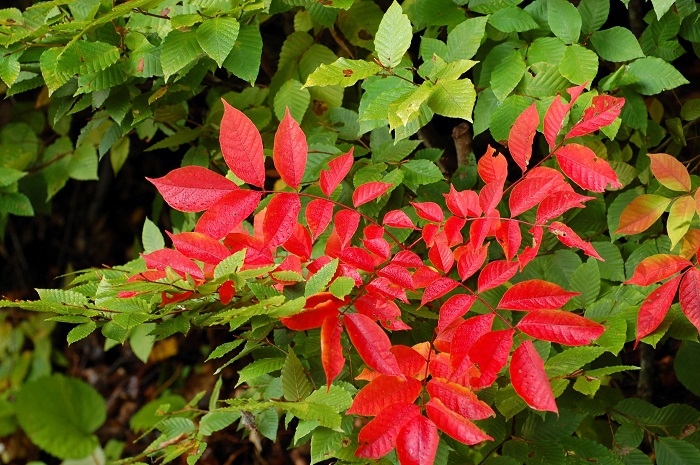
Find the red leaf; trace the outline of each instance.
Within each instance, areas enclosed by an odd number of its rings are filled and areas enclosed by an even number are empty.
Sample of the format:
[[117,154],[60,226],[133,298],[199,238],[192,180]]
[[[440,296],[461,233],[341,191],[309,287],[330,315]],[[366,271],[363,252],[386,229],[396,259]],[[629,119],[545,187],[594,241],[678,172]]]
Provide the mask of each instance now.
[[508,164],[506,159],[502,154],[498,153],[489,145],[485,154],[478,161],[477,169],[480,176],[486,184],[498,181],[499,182],[504,183],[507,178],[508,172]]
[[218,291],[219,295],[219,299],[222,305],[228,305],[232,299],[235,295],[235,288],[232,280],[227,280],[219,286]]
[[200,233],[192,232],[187,232],[176,234],[167,233],[172,240],[174,248],[189,258],[215,265],[231,255],[231,252],[220,242]]
[[423,219],[437,223],[441,223],[444,219],[444,215],[441,207],[437,204],[433,202],[411,202],[411,204],[414,208],[418,216]]
[[383,221],[383,225],[398,228],[403,228],[414,229],[415,227],[412,221],[407,214],[400,210],[392,210],[385,215]]
[[583,203],[595,199],[595,197],[585,196],[579,194],[575,192],[559,191],[550,194],[541,202],[537,210],[536,223],[543,224],[548,220],[556,218],[572,208],[584,208]]
[[461,218],[457,216],[451,216],[445,221],[443,229],[448,243],[448,246],[453,247],[457,245],[462,244],[464,240],[461,232],[465,225],[467,220],[465,218]]
[[571,188],[558,171],[551,168],[541,167],[536,167],[529,174],[514,186],[509,199],[509,206],[511,213],[511,217],[515,217],[519,215],[540,203],[549,195],[555,192],[566,190],[571,190]]
[[348,152],[328,162],[328,167],[331,169],[321,171],[320,176],[320,186],[325,195],[330,196],[349,172],[352,167],[354,160],[354,146]]
[[526,311],[544,309],[558,309],[565,305],[571,298],[580,294],[577,292],[570,292],[565,290],[556,284],[541,280],[534,279],[515,284],[505,292],[498,305],[499,308],[514,310],[522,310]]
[[558,412],[551,387],[544,368],[544,362],[536,350],[531,340],[526,340],[514,351],[510,365],[510,374],[513,387],[517,394],[532,408],[536,410],[545,411]]
[[488,440],[493,440],[493,438],[485,433],[474,424],[463,416],[444,405],[438,398],[432,398],[426,405],[426,410],[428,415],[438,428],[454,439],[467,445],[473,445]]
[[375,416],[385,408],[392,404],[399,403],[413,403],[420,394],[422,386],[421,382],[415,379],[410,377],[404,379],[394,376],[381,375],[375,378],[358,392],[346,414],[354,414],[366,416]]
[[627,284],[635,284],[641,286],[647,286],[653,283],[663,280],[692,265],[690,261],[680,256],[668,254],[657,254],[648,257],[641,261],[637,266],[632,277],[624,283]]
[[399,434],[396,441],[396,447],[398,459],[401,465],[433,465],[439,442],[439,438],[436,426],[431,420],[423,416],[416,416],[404,425]]
[[470,420],[479,420],[491,417],[495,417],[495,412],[484,402],[479,399],[470,388],[461,385],[456,383],[447,382],[437,378],[432,378],[427,385],[427,390],[431,397],[439,399],[446,407]]
[[650,168],[655,178],[663,185],[671,190],[687,192],[691,191],[691,181],[689,172],[685,166],[673,156],[663,153],[657,153],[655,154],[648,154],[651,160],[651,164]]
[[409,268],[418,268],[423,266],[423,261],[416,253],[409,250],[404,250],[399,252],[392,258],[391,263],[403,266]]
[[246,183],[260,187],[264,187],[265,177],[264,156],[262,139],[257,129],[251,120],[243,113],[237,109],[232,107],[222,99],[224,107],[224,116],[221,123],[220,134],[220,145],[225,162],[235,175]]
[[535,226],[528,231],[533,235],[532,246],[526,246],[523,251],[518,258],[520,269],[521,272],[527,264],[537,256],[544,232],[542,226]]
[[506,282],[514,276],[518,269],[518,263],[501,260],[497,260],[487,264],[479,275],[478,282],[478,289],[479,293],[497,287]]
[[381,458],[396,446],[396,440],[399,433],[405,424],[414,418],[420,416],[420,409],[417,405],[410,403],[397,403],[389,406],[383,410],[372,420],[365,425],[359,433],[358,438],[359,446],[355,453],[356,457],[375,459]]
[[412,277],[410,272],[404,267],[393,262],[378,271],[377,274],[388,279],[393,283],[407,289],[414,290]]
[[339,258],[344,262],[353,266],[363,271],[370,273],[374,271],[374,264],[371,255],[364,249],[357,247],[346,247],[341,253]]
[[454,289],[458,286],[458,282],[448,277],[441,277],[428,285],[423,294],[421,302],[421,306],[443,296]]
[[391,344],[387,335],[373,320],[366,316],[361,314],[346,314],[343,318],[347,332],[353,345],[364,362],[371,368],[385,375],[399,376],[403,376],[395,356],[390,352]]
[[588,85],[588,81],[578,86],[572,87],[566,89],[567,93],[571,96],[571,99],[569,105],[573,105],[577,99],[586,87]]
[[522,239],[519,222],[512,220],[506,220],[499,223],[499,225],[496,230],[496,239],[502,247],[506,259],[510,261],[517,253],[520,247]]
[[306,138],[298,123],[291,116],[288,108],[286,108],[286,112],[276,132],[274,140],[273,157],[274,165],[283,181],[289,186],[294,189],[298,189],[303,177],[306,166],[308,151],[308,147]]
[[334,204],[329,201],[321,199],[314,199],[307,205],[305,213],[306,221],[312,236],[312,241],[315,241],[326,229],[332,220],[333,214]]
[[358,298],[354,305],[358,312],[374,320],[393,320],[401,316],[401,311],[394,301],[387,298],[376,292],[370,292]]
[[503,194],[503,184],[499,181],[495,181],[485,185],[481,190],[479,196],[479,203],[482,211],[489,212],[495,209],[501,201]]
[[637,326],[636,339],[634,349],[641,339],[656,330],[663,320],[667,313],[674,299],[677,290],[678,290],[682,275],[673,278],[660,286],[649,294],[640,307],[637,320]]
[[282,245],[285,250],[299,257],[304,261],[306,261],[310,258],[312,251],[312,243],[310,235],[307,229],[302,225],[297,222],[294,226],[292,234]]
[[581,316],[562,310],[536,310],[525,315],[517,325],[518,329],[535,338],[570,346],[577,346],[590,344],[594,340],[601,336],[606,327]]
[[564,102],[560,95],[557,95],[547,110],[544,119],[544,134],[550,149],[556,147],[556,139],[562,128],[565,119],[570,108],[570,105]]
[[263,193],[255,191],[241,189],[232,192],[228,194],[207,210],[200,218],[195,228],[195,232],[199,232],[215,239],[220,239],[230,232],[246,218],[253,213],[259,204]]
[[691,323],[700,331],[700,272],[695,268],[691,268],[685,275],[680,285],[679,296],[681,307],[683,312]]
[[225,238],[224,243],[234,253],[247,248],[244,260],[244,264],[249,266],[258,265],[264,266],[274,264],[274,262],[271,251],[263,242],[260,238],[253,237],[245,233],[230,233]]
[[470,227],[469,233],[470,241],[475,247],[481,247],[485,239],[488,235],[494,222],[494,219],[489,217],[484,217],[475,219],[471,222]]
[[565,137],[565,139],[585,135],[593,132],[612,123],[618,117],[625,102],[625,98],[618,98],[606,95],[599,95],[592,98],[592,106],[585,110],[582,121],[578,122]]
[[383,238],[385,231],[383,227],[374,224],[370,224],[363,229],[364,237],[371,240]]
[[229,193],[238,189],[234,183],[223,176],[205,168],[197,166],[188,166],[170,171],[167,175],[160,178],[145,178],[156,187],[168,205],[177,210],[185,212],[198,212],[209,208]]
[[563,172],[575,183],[580,187],[584,189],[596,192],[604,192],[608,184],[613,188],[619,188],[624,186],[619,182],[615,172],[610,166],[607,161],[597,157],[595,153],[589,148],[579,144],[572,143],[558,149],[555,153],[556,157]]
[[508,141],[508,147],[511,155],[523,172],[526,171],[531,156],[534,137],[540,121],[535,102],[520,114],[515,121],[510,131]]
[[464,250],[459,257],[458,262],[458,271],[461,279],[465,281],[480,269],[487,257],[488,253],[488,246],[479,246],[478,248],[474,248],[471,244],[467,244],[463,249]]
[[342,322],[337,315],[329,315],[323,321],[321,328],[320,338],[321,344],[321,359],[327,382],[327,389],[330,389],[331,383],[340,373],[344,367],[345,361],[342,351],[341,341],[342,327]]
[[353,210],[343,209],[336,213],[334,225],[341,244],[341,248],[343,248],[349,244],[359,225],[361,215]]
[[469,350],[468,357],[479,367],[480,373],[480,377],[470,379],[471,386],[476,389],[480,389],[490,386],[497,378],[500,371],[506,365],[511,348],[513,343],[512,339],[515,332],[512,328],[506,330],[492,331],[483,335],[476,340]]
[[471,317],[462,322],[455,330],[450,347],[450,364],[453,369],[457,371],[463,371],[458,369],[468,355],[471,348],[479,338],[490,331],[495,317],[493,313],[479,315]]
[[412,277],[414,289],[420,289],[426,287],[441,277],[440,273],[436,271],[432,268],[427,266],[422,266],[415,271]]
[[[362,239],[363,244],[368,251],[375,255],[375,265],[382,263],[390,257],[391,253],[391,245],[383,238],[379,238],[377,239]],[[376,260],[377,256],[380,260]]]
[[421,232],[422,233],[422,237],[427,247],[432,247],[434,244],[434,240],[439,231],[439,225],[434,223],[429,223],[424,226]]
[[321,327],[327,317],[337,318],[339,313],[339,308],[348,302],[338,299],[328,292],[322,292],[309,297],[306,301],[304,309],[301,313],[288,317],[279,318],[281,322],[290,329],[297,331],[304,331]]
[[188,274],[197,279],[204,279],[204,275],[199,266],[179,251],[166,248],[164,248],[147,254],[142,255],[148,268],[163,271],[169,267],[184,278]]
[[376,199],[388,191],[393,185],[393,184],[381,182],[370,182],[357,187],[352,196],[353,204],[356,208],[364,204]]
[[400,345],[396,345],[391,348],[391,351],[396,357],[402,372],[406,377],[420,376],[420,380],[425,376],[426,370],[426,358],[415,349],[411,347]]
[[438,241],[429,251],[428,255],[430,260],[436,268],[445,273],[449,273],[454,263],[454,256],[452,251],[443,241]]
[[560,222],[553,222],[549,227],[549,232],[557,236],[558,240],[569,247],[575,247],[579,248],[587,255],[595,258],[601,261],[605,261],[597,252],[590,243],[583,241],[572,229]]
[[408,303],[408,301],[405,290],[403,287],[394,284],[386,278],[380,277],[371,281],[367,286],[367,291],[375,291],[385,296],[401,300],[403,302]]
[[439,311],[439,318],[437,328],[439,334],[457,319],[461,317],[467,313],[472,305],[476,301],[476,296],[463,294],[459,294],[451,297],[446,301],[444,302]]
[[291,236],[297,223],[301,204],[299,198],[296,194],[286,193],[280,193],[274,195],[268,204],[263,225],[264,243],[269,247],[273,248],[286,242]]
[[453,185],[450,183],[450,192],[447,194],[443,194],[446,200],[446,204],[449,210],[455,215],[462,218],[472,217],[476,217],[482,214],[481,208],[479,205],[479,197],[477,193],[470,190],[460,191],[456,191]]

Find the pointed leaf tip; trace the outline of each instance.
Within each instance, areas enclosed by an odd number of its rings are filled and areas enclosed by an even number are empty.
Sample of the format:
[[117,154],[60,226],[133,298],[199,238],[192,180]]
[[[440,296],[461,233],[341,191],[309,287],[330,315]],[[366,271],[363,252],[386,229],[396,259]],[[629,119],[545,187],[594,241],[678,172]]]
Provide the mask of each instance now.
[[246,183],[260,187],[264,187],[265,177],[264,156],[262,139],[257,129],[253,123],[244,113],[230,105],[223,98],[224,114],[220,129],[220,141],[222,154],[227,165],[235,175]]

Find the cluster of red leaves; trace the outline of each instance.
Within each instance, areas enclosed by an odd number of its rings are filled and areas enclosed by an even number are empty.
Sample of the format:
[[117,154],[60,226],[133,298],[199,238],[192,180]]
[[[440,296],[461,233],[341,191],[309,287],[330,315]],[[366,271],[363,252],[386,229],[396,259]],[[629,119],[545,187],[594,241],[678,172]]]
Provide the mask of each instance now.
[[[378,459],[395,447],[402,464],[427,464],[433,461],[439,440],[438,430],[467,445],[492,439],[472,422],[495,415],[492,409],[477,397],[476,392],[493,384],[507,364],[513,389],[535,410],[558,411],[542,360],[531,340],[523,338],[511,354],[516,334],[572,346],[588,344],[602,334],[604,326],[561,308],[576,294],[541,279],[521,282],[507,289],[497,307],[526,313],[514,327],[495,312],[466,316],[481,293],[506,283],[537,256],[544,233],[548,231],[566,246],[580,248],[585,254],[602,260],[593,247],[564,224],[552,220],[594,198],[578,193],[566,179],[583,189],[598,192],[621,185],[609,164],[584,145],[564,142],[571,138],[588,134],[612,122],[619,114],[625,99],[596,95],[592,106],[558,144],[557,139],[570,110],[584,86],[568,89],[571,98],[567,104],[559,95],[545,112],[544,135],[561,170],[540,166],[527,170],[540,118],[534,104],[516,119],[508,140],[511,155],[525,175],[506,188],[507,159],[490,148],[478,162],[478,172],[485,185],[478,191],[457,191],[452,185],[445,199],[449,215],[435,202],[410,203],[421,224],[420,228],[403,209],[386,212],[381,223],[360,214],[356,208],[385,194],[393,186],[375,181],[358,186],[352,197],[354,209],[329,199],[353,166],[353,150],[330,161],[318,182],[326,198],[299,192],[304,175],[308,149],[304,133],[287,112],[274,137],[273,162],[283,181],[296,192],[273,192],[241,188],[225,177],[200,167],[177,168],[163,178],[150,179],[173,209],[191,212],[205,211],[193,232],[171,235],[175,249],[163,249],[144,256],[151,273],[164,273],[167,267],[200,283],[211,278],[214,266],[233,253],[245,249],[244,267],[277,266],[270,274],[280,289],[295,282],[283,279],[291,272],[305,281],[334,260],[338,262],[334,278],[351,277],[359,290],[344,300],[324,291],[309,297],[302,312],[280,319],[289,329],[300,331],[320,328],[323,365],[329,386],[346,364],[340,340],[343,330],[368,368],[358,378],[370,381],[357,395],[348,413],[375,417],[360,431],[357,456]],[[265,173],[262,137],[243,113],[226,104],[220,139],[224,160],[235,176],[250,185],[264,190]],[[458,289],[440,305],[434,340],[412,347],[393,345],[383,327],[392,331],[408,329],[396,301],[409,303],[411,297],[420,296],[422,306],[434,307],[433,302]],[[418,229],[428,253],[428,263],[389,234],[384,227]],[[680,293],[698,322],[697,270],[686,271]],[[532,242],[523,247],[519,215],[537,206],[536,224],[529,224]],[[644,281],[663,279],[690,265],[684,263],[659,274],[659,266],[644,274]],[[323,256],[312,257],[312,244],[333,223]],[[268,205],[254,215],[252,235],[242,227],[242,221],[254,213],[265,195],[270,197]],[[491,237],[503,250],[503,258],[486,263]],[[236,294],[230,280],[218,289],[224,305]],[[497,209],[507,192],[510,217],[504,219]],[[664,304],[671,293],[669,281],[656,291]],[[360,236],[361,247],[352,244],[364,217],[366,223]],[[299,221],[303,197],[312,198]],[[477,274],[475,291],[464,283]],[[640,284],[641,276],[630,280]]]

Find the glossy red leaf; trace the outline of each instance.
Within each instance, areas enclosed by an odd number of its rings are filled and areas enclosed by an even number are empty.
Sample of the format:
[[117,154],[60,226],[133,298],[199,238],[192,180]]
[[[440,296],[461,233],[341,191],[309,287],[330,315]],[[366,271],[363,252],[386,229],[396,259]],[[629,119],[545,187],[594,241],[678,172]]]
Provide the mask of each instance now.
[[172,241],[175,248],[189,258],[216,265],[232,254],[228,248],[218,241],[200,233],[192,232],[185,232],[177,234],[173,234],[166,232]]
[[423,219],[437,223],[441,223],[444,219],[444,214],[441,207],[437,204],[433,202],[411,202],[411,204],[414,208],[418,216]]
[[470,381],[471,386],[476,389],[480,389],[492,385],[507,362],[513,342],[513,336],[515,332],[512,328],[507,330],[491,331],[478,338],[470,348],[467,355],[472,362],[479,368],[480,376],[472,378]]
[[511,213],[511,217],[515,217],[532,208],[542,202],[546,197],[554,192],[565,190],[571,190],[571,188],[558,171],[551,168],[541,167],[536,167],[519,182],[513,188],[509,200],[509,206]]
[[582,203],[595,199],[595,197],[581,195],[575,192],[564,191],[560,191],[549,194],[538,206],[536,220],[537,224],[543,224],[547,221],[555,218],[573,208],[583,208],[586,206]]
[[388,278],[378,277],[367,284],[367,290],[378,292],[385,296],[401,300],[402,302],[409,303],[404,288],[391,282]]
[[482,210],[483,211],[488,212],[493,210],[497,207],[501,200],[503,195],[503,184],[499,181],[495,181],[485,185],[481,190],[479,196],[479,204]]
[[437,241],[433,247],[429,250],[428,255],[431,262],[437,269],[444,273],[448,274],[454,263],[454,256],[452,251],[443,241]]
[[526,340],[514,351],[510,365],[510,371],[511,381],[515,391],[530,407],[536,410],[558,413],[558,411],[552,390],[544,368],[544,363],[534,346],[531,340]]
[[363,228],[363,234],[366,239],[378,239],[383,238],[385,232],[384,228],[375,224],[371,224]]
[[372,369],[386,375],[399,376],[403,376],[395,356],[390,351],[391,343],[385,332],[370,318],[361,314],[345,314],[343,318],[348,335],[353,345],[364,362]]
[[445,405],[438,398],[432,398],[426,405],[426,410],[428,415],[438,428],[449,436],[458,441],[467,445],[474,445],[487,440],[493,440],[493,438],[485,433],[474,424],[466,418]]
[[489,145],[486,152],[479,160],[477,166],[477,170],[484,183],[500,182],[504,183],[507,178],[508,172],[508,164],[506,159],[502,154],[498,153]]
[[422,266],[415,271],[412,277],[414,289],[418,289],[425,288],[437,280],[441,277],[440,273],[436,271],[432,268],[427,266]]
[[388,191],[393,185],[393,184],[381,182],[371,182],[358,186],[352,194],[353,205],[357,207],[376,199]]
[[341,209],[335,216],[335,230],[337,233],[340,240],[341,248],[343,248],[349,244],[359,225],[360,219],[360,215],[356,211],[347,209]]
[[556,284],[546,281],[534,279],[517,283],[507,290],[502,297],[497,308],[526,311],[544,309],[557,309],[563,307],[571,298],[580,294],[577,292],[570,292],[565,290]]
[[641,339],[650,334],[660,325],[667,313],[675,297],[681,281],[682,274],[671,279],[657,288],[649,294],[640,307],[637,319],[637,327],[635,344],[635,348]]
[[301,204],[298,196],[290,193],[279,193],[274,195],[268,204],[263,225],[263,229],[264,243],[272,248],[282,244],[288,240],[294,232],[294,228],[297,223],[299,213],[301,209]]
[[262,194],[261,192],[239,189],[228,194],[207,210],[200,218],[195,228],[195,232],[204,234],[217,240],[222,238],[242,222],[242,221],[253,213],[259,204]]
[[392,404],[399,403],[412,403],[419,397],[422,387],[421,382],[413,378],[409,377],[403,379],[393,376],[380,375],[372,380],[369,384],[363,387],[356,395],[351,406],[346,413],[367,416],[375,416],[385,408]]
[[303,331],[318,328],[322,326],[327,317],[337,318],[339,313],[339,308],[348,302],[344,300],[338,299],[329,292],[322,292],[309,297],[306,301],[304,309],[302,312],[292,316],[280,318],[280,320],[287,328],[297,331]]
[[291,115],[287,107],[286,112],[275,134],[273,152],[273,159],[275,167],[283,181],[289,186],[294,189],[298,189],[303,177],[306,166],[308,154],[308,147],[305,135],[298,124]]
[[331,222],[333,217],[334,204],[329,201],[321,199],[314,199],[306,206],[305,216],[307,224],[311,233],[312,241],[315,241],[326,229]]
[[508,141],[508,146],[511,156],[524,173],[527,169],[532,151],[532,146],[535,134],[540,121],[535,102],[518,116],[510,130]]
[[526,265],[536,257],[539,250],[544,232],[543,228],[540,226],[535,226],[528,231],[533,235],[532,241],[532,245],[525,247],[523,251],[518,258],[518,262],[520,267],[520,271],[522,271]]
[[427,286],[423,294],[421,302],[421,307],[428,303],[443,296],[453,290],[458,286],[458,282],[448,277],[440,277]]
[[395,403],[382,410],[376,417],[365,425],[360,431],[358,437],[359,446],[354,454],[358,457],[373,459],[380,459],[395,447],[397,437],[404,425],[414,418],[420,416],[420,409],[417,405],[410,403]]
[[188,274],[197,279],[204,279],[204,275],[200,267],[182,253],[173,249],[164,248],[152,252],[148,254],[141,254],[148,268],[163,271],[169,267],[184,278]]
[[535,338],[570,346],[588,345],[603,334],[605,327],[582,316],[562,310],[536,310],[525,315],[517,325],[518,329]]
[[690,175],[686,167],[676,158],[670,155],[663,153],[648,154],[651,161],[650,168],[654,176],[661,184],[670,189],[676,191],[689,192],[692,188]]
[[304,261],[306,261],[310,258],[312,251],[312,242],[311,237],[307,229],[303,225],[296,223],[293,228],[292,234],[282,245],[285,250],[299,257]]
[[451,183],[450,186],[450,192],[447,194],[443,194],[446,200],[446,204],[451,213],[461,218],[474,217],[481,215],[482,211],[479,205],[479,197],[477,193],[471,190],[457,191]]
[[[391,352],[395,355],[403,374],[408,377],[412,377],[416,376],[420,379],[423,379],[426,373],[426,366],[427,362],[426,358],[413,347],[421,348],[420,343],[419,345],[412,347],[401,345],[392,345]],[[427,343],[421,343],[424,345]]]
[[264,156],[262,139],[257,129],[251,120],[243,113],[222,100],[224,107],[224,116],[221,123],[220,134],[220,145],[225,162],[235,175],[246,183],[260,187],[264,187],[265,177]]
[[320,174],[320,185],[321,189],[329,198],[333,192],[347,175],[352,167],[354,160],[354,148],[351,148],[350,151],[328,162],[329,170],[323,170]]
[[244,266],[252,266],[256,265],[263,266],[275,264],[269,247],[265,245],[262,239],[251,236],[246,233],[229,233],[224,240],[225,245],[230,248],[233,253],[246,249],[246,254],[244,260]]
[[363,280],[357,271],[357,269],[351,266],[347,265],[341,262],[338,267],[337,276],[344,276],[349,277],[355,281],[355,286],[359,287],[363,284]]
[[609,183],[611,188],[618,188],[623,187],[619,181],[615,172],[606,161],[599,157],[589,148],[580,144],[572,143],[559,148],[555,153],[558,162],[562,170],[575,184],[584,189],[596,192],[604,192]]
[[470,388],[464,386],[453,382],[448,382],[438,378],[432,378],[427,385],[427,390],[431,397],[439,399],[444,406],[464,417],[471,420],[477,420],[495,417],[495,413],[489,405],[479,399]]
[[624,283],[627,284],[635,284],[641,286],[646,286],[670,277],[676,273],[692,265],[690,261],[680,256],[668,254],[657,254],[648,257],[641,261],[637,266],[632,277]]
[[470,242],[476,247],[481,247],[485,239],[491,231],[492,226],[494,222],[494,219],[489,217],[481,217],[483,218],[478,218],[470,222],[469,234]]
[[362,239],[362,242],[366,249],[373,254],[373,258],[375,258],[375,266],[384,262],[390,257],[391,253],[391,245],[383,238],[379,238],[377,239]]
[[544,135],[550,149],[556,147],[556,139],[563,126],[566,117],[570,109],[570,105],[564,102],[560,95],[557,95],[546,111],[543,125]]
[[486,260],[488,253],[488,246],[481,246],[474,248],[471,244],[467,244],[464,248],[458,260],[458,271],[460,278],[464,281],[466,280],[479,270]]
[[570,132],[566,134],[565,139],[576,137],[591,133],[612,123],[618,117],[625,102],[625,98],[618,98],[607,95],[599,95],[592,98],[592,106],[585,110],[582,120],[575,125]]
[[597,252],[592,245],[579,237],[572,229],[560,222],[554,222],[550,224],[549,229],[550,233],[554,234],[559,240],[561,242],[569,247],[576,247],[582,250],[587,255],[595,258],[601,261],[605,261]]
[[439,316],[437,328],[438,332],[439,333],[443,331],[457,319],[465,315],[476,300],[476,295],[459,294],[450,297],[449,299],[444,302],[439,311]]
[[219,286],[218,291],[220,301],[222,305],[228,305],[232,299],[235,295],[236,291],[232,280],[227,280]]
[[681,308],[683,312],[691,323],[700,331],[700,272],[695,268],[691,268],[682,279],[679,291],[679,297]]
[[326,377],[327,385],[327,389],[330,389],[331,383],[341,372],[345,364],[345,359],[342,352],[341,338],[342,330],[342,322],[337,315],[329,315],[323,321],[321,328],[320,338],[321,346],[321,359]]
[[418,268],[423,266],[423,261],[416,253],[409,250],[401,250],[392,258],[391,263],[403,266],[407,268]]
[[374,262],[368,251],[358,247],[348,247],[343,249],[339,257],[343,262],[353,266],[363,271],[370,273],[374,271]]
[[415,229],[415,226],[412,221],[407,214],[400,210],[392,210],[385,215],[382,224],[392,227],[399,228]]
[[424,240],[426,247],[431,248],[434,244],[434,240],[436,236],[439,232],[439,225],[435,223],[431,223],[424,225],[421,232],[423,240]]
[[363,295],[355,301],[354,306],[358,312],[374,320],[392,320],[401,316],[401,311],[395,302],[389,298],[387,298],[376,292],[370,292]]
[[416,416],[404,425],[397,438],[396,443],[397,456],[401,465],[433,465],[439,442],[439,438],[436,426],[431,420],[423,416]]
[[475,342],[482,336],[490,332],[492,327],[495,316],[492,312],[488,314],[479,315],[468,318],[464,321],[455,329],[450,346],[450,365],[454,371],[462,372],[459,368],[463,363],[465,359],[469,359],[468,354]]
[[521,245],[522,239],[519,222],[512,220],[504,220],[506,221],[501,221],[496,229],[496,233],[495,235],[496,239],[503,249],[506,260],[510,261],[517,253]]
[[478,279],[478,290],[480,293],[493,288],[497,287],[506,282],[514,276],[518,269],[518,263],[504,260],[496,260],[487,264],[481,272]]
[[451,216],[445,221],[443,229],[446,238],[448,246],[451,247],[462,244],[464,241],[461,231],[465,227],[467,219],[456,216]]
[[414,290],[412,276],[410,272],[404,267],[393,262],[378,271],[377,274],[388,279],[393,283],[407,289]]
[[188,166],[170,171],[167,175],[159,178],[145,178],[156,187],[168,205],[177,210],[185,212],[196,212],[205,210],[209,208],[226,195],[238,188],[233,182],[223,176],[203,167],[195,166]]

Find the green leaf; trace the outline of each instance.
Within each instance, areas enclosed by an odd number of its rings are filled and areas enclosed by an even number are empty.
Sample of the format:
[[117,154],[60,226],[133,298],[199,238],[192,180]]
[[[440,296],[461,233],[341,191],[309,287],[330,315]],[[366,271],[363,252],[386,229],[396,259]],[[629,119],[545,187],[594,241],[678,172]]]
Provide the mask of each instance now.
[[160,60],[166,82],[174,74],[184,69],[202,56],[203,51],[199,44],[196,31],[183,32],[178,30],[173,30],[168,33],[163,42]]
[[332,284],[330,285],[329,290],[337,299],[342,299],[350,293],[355,286],[355,282],[352,278],[344,276],[340,276],[334,280]]
[[678,379],[685,388],[697,395],[700,395],[700,370],[697,369],[697,361],[700,356],[700,343],[688,341],[683,341],[680,348],[677,353],[674,363],[675,372]]
[[602,27],[606,21],[608,17],[610,9],[610,0],[581,0],[578,6],[579,13],[582,21],[582,31],[586,36],[596,31]]
[[262,39],[260,33],[259,26],[252,24],[250,25],[241,25],[237,38],[232,51],[223,63],[223,67],[238,77],[254,85],[260,68],[262,49]]
[[513,32],[522,32],[538,28],[538,25],[532,17],[532,16],[522,9],[514,6],[501,9],[489,16],[488,21],[492,26],[502,32],[508,33]]
[[575,347],[567,349],[549,358],[545,364],[545,369],[549,378],[568,375],[575,372],[587,364],[595,360],[605,352],[604,348],[594,347],[587,347]]
[[70,75],[95,73],[104,70],[118,61],[120,57],[120,52],[118,48],[113,45],[102,42],[90,42],[86,40],[81,40],[65,47],[58,57],[58,63],[57,72]]
[[601,58],[608,61],[617,62],[627,61],[644,56],[642,50],[633,33],[628,29],[617,26],[611,28],[593,33],[591,37],[591,42]]
[[165,243],[164,238],[159,228],[148,218],[146,218],[144,224],[141,237],[142,241],[143,251],[147,254],[165,247]]
[[669,10],[672,7],[676,0],[651,0],[654,10],[659,21]]
[[75,149],[67,168],[69,176],[73,179],[80,180],[98,180],[98,155],[94,146],[89,143],[84,143]]
[[499,106],[493,111],[489,120],[489,128],[491,133],[495,140],[500,141],[506,141],[509,135],[510,129],[517,118],[530,104],[525,98],[519,95],[511,95]]
[[69,345],[73,343],[83,339],[92,333],[96,328],[96,324],[93,320],[85,323],[78,325],[71,329],[67,336],[67,341]]
[[49,377],[45,377],[26,383],[16,395],[16,412],[21,427],[33,443],[49,453],[63,459],[79,459],[87,456],[100,444],[93,433],[104,423],[106,416],[105,401],[96,390],[83,381],[57,374]]
[[311,100],[309,90],[303,87],[299,81],[292,79],[284,83],[275,96],[274,101],[274,108],[275,116],[281,121],[285,114],[286,108],[289,108],[290,114],[296,121],[301,122],[308,107]]
[[404,174],[404,182],[411,190],[416,191],[419,186],[433,183],[444,180],[444,176],[436,164],[428,160],[411,160],[401,165],[401,170]]
[[234,422],[241,418],[241,414],[239,412],[213,411],[202,416],[199,422],[199,430],[202,435],[208,436],[229,426]]
[[198,138],[204,129],[200,127],[194,128],[182,127],[175,133],[145,149],[146,152],[168,148],[177,147],[192,141]]
[[619,249],[614,243],[606,242],[593,242],[592,244],[596,251],[604,258],[604,262],[599,261],[597,262],[600,273],[600,277],[603,279],[619,282],[625,281],[624,266],[624,262]]
[[5,187],[13,184],[28,174],[27,172],[22,171],[7,167],[0,166],[0,187]]
[[681,117],[686,121],[693,121],[700,118],[700,99],[691,99],[684,103],[681,109]]
[[304,368],[292,349],[290,349],[285,361],[284,365],[281,369],[281,381],[283,394],[286,400],[291,401],[299,401],[307,397],[312,389],[305,372]]
[[582,20],[578,10],[573,4],[566,0],[548,0],[548,21],[551,31],[564,42],[568,44],[573,44],[578,42],[582,24]]
[[237,39],[240,26],[237,20],[231,17],[216,17],[204,21],[197,29],[196,34],[196,38],[202,50],[213,59],[215,60],[219,67],[222,67],[224,62],[231,52]]
[[20,64],[16,56],[11,55],[8,57],[4,57],[0,62],[0,79],[10,88],[19,75],[20,71]]
[[494,68],[491,75],[490,84],[493,92],[499,101],[503,102],[509,94],[513,91],[520,81],[527,68],[519,50],[515,50],[510,54],[499,64]]
[[433,85],[429,82],[425,82],[411,92],[404,94],[390,105],[388,115],[390,131],[398,127],[407,125],[420,116],[421,105],[431,96],[433,89]]
[[680,464],[687,465],[700,465],[700,451],[690,443],[677,439],[669,437],[658,437],[654,443],[656,455],[656,461],[657,465],[676,465]]
[[[485,16],[468,19],[460,23],[450,31],[447,37],[447,54],[443,57],[447,62],[465,59],[471,59],[476,53],[485,35],[485,28],[488,18]],[[423,57],[426,60],[430,57]]]
[[554,65],[559,64],[567,48],[567,46],[558,37],[541,37],[532,42],[527,52],[527,61],[529,65],[544,62]]
[[404,14],[400,5],[394,1],[381,20],[374,42],[376,52],[380,62],[388,68],[393,68],[400,63],[404,55],[410,46],[412,38],[412,28],[408,17]]
[[363,60],[352,60],[344,58],[340,58],[330,65],[322,64],[312,73],[308,77],[303,87],[317,86],[339,85],[345,87],[353,85],[358,81],[377,74],[382,69],[376,63]]
[[58,60],[62,50],[60,47],[46,49],[40,56],[40,68],[45,82],[49,90],[49,96],[66,83],[72,76],[70,73],[61,71],[58,66]]
[[560,65],[560,70],[561,74],[574,84],[583,84],[586,82],[591,82],[597,74],[598,68],[598,57],[596,53],[577,44],[574,44],[566,49],[562,58]]
[[570,280],[569,286],[567,290],[573,292],[579,292],[580,295],[573,297],[566,305],[563,309],[580,309],[585,308],[592,304],[597,298],[600,292],[601,283],[600,272],[598,267],[597,260],[591,258],[585,263],[580,266],[574,273]]
[[305,297],[309,297],[323,291],[330,282],[334,275],[337,269],[338,263],[338,259],[334,259],[325,265],[320,269],[307,281],[304,294]]
[[285,358],[265,358],[263,359],[257,360],[249,364],[244,368],[239,371],[239,380],[236,387],[253,379],[272,372],[279,370],[285,365]]
[[214,272],[214,277],[215,279],[235,273],[239,270],[243,263],[246,251],[242,250],[235,253],[223,260],[215,267]]
[[654,57],[647,57],[638,59],[631,63],[628,67],[629,72],[637,78],[637,82],[632,84],[632,88],[643,95],[652,95],[657,94],[663,91],[675,88],[681,85],[689,83],[678,70],[664,60]]
[[472,121],[472,112],[476,98],[476,92],[472,83],[469,79],[464,79],[460,80],[440,80],[433,86],[432,91],[428,100],[428,104],[434,113],[444,116]]

